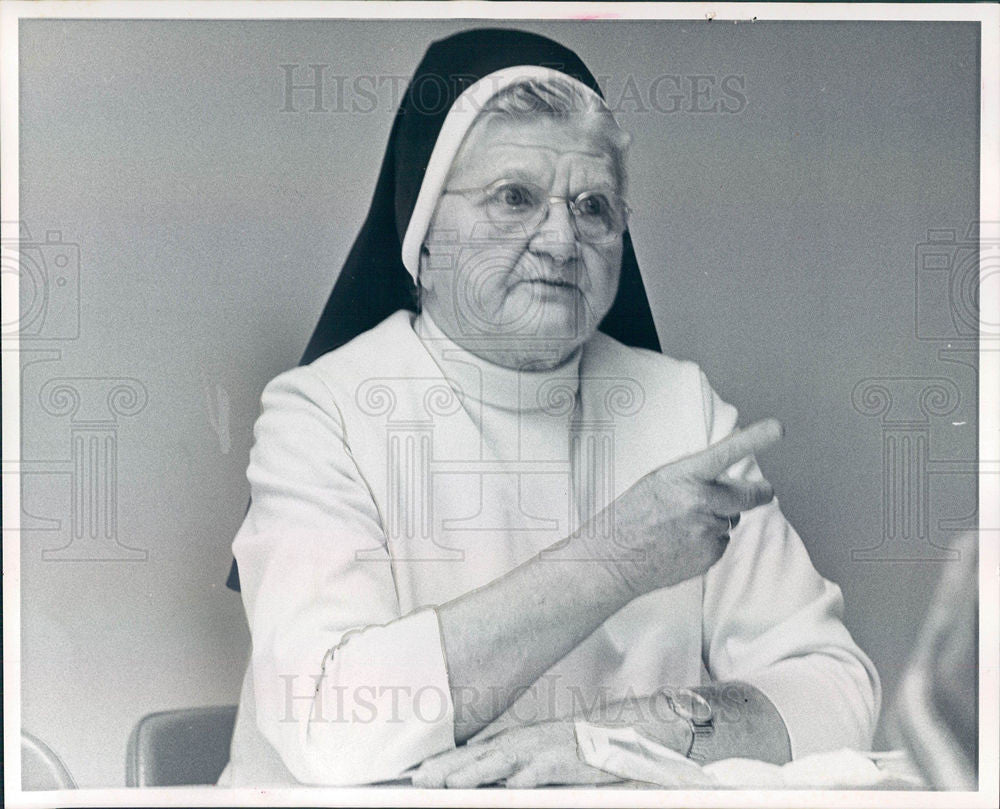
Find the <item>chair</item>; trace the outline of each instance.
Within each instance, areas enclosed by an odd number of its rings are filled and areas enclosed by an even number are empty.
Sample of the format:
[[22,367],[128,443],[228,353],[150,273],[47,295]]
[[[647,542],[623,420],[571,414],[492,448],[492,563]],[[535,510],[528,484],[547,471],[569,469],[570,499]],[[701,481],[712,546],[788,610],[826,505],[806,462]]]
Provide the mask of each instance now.
[[126,762],[126,785],[131,787],[215,784],[228,761],[237,707],[228,705],[176,710],[152,713],[139,720],[128,739]]
[[23,791],[75,789],[77,785],[68,770],[57,754],[41,740],[25,731],[21,733],[21,778]]

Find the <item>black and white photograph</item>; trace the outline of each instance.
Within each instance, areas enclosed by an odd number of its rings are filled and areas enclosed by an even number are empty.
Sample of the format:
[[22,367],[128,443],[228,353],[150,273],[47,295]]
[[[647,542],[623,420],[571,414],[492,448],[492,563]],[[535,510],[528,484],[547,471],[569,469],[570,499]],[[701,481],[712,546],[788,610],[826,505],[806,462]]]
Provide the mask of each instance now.
[[997,806],[1000,474],[1000,8],[992,4],[812,4],[377,2],[53,2],[2,2],[4,790],[10,806]]

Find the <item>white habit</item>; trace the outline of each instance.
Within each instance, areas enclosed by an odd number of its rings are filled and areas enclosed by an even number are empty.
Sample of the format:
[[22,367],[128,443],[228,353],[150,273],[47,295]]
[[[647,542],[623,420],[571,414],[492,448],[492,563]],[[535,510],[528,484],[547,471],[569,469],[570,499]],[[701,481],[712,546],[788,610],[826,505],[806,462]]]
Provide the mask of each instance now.
[[[453,707],[435,607],[495,579],[564,537],[648,472],[724,438],[736,426],[737,411],[719,399],[695,364],[628,347],[599,332],[562,368],[521,373],[485,362],[457,347],[425,316],[400,311],[337,350],[274,378],[264,390],[248,472],[253,503],[233,543],[253,644],[224,785],[355,784],[390,779],[429,756],[454,746]],[[706,575],[635,599],[547,672],[498,722],[552,718],[600,699],[648,695],[660,687],[739,679],[757,687],[773,702],[787,725],[794,757],[847,746],[867,750],[879,711],[879,676],[843,626],[841,589],[820,576],[775,501],[744,514],[723,557]],[[732,468],[731,475],[759,476],[757,465],[748,460]]]

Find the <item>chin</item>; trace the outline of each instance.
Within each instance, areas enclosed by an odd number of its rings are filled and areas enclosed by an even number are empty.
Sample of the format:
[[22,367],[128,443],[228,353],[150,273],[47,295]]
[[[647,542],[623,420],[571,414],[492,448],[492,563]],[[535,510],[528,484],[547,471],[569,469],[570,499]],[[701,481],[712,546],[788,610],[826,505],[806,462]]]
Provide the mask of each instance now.
[[533,336],[539,345],[551,349],[557,350],[567,355],[591,338],[595,330],[589,323],[581,323],[575,318],[552,318],[539,323]]

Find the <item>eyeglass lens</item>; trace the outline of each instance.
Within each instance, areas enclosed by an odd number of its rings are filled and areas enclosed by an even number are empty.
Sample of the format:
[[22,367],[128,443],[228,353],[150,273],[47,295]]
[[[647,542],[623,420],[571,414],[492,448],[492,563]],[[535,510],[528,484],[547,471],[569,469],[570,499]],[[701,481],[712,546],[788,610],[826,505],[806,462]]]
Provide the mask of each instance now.
[[596,243],[613,239],[625,231],[628,209],[616,194],[601,190],[584,191],[572,200],[550,195],[546,190],[529,183],[509,181],[488,188],[485,203],[487,212],[493,222],[512,232],[524,229],[535,229],[545,218],[552,203],[568,204],[576,232],[581,239]]

